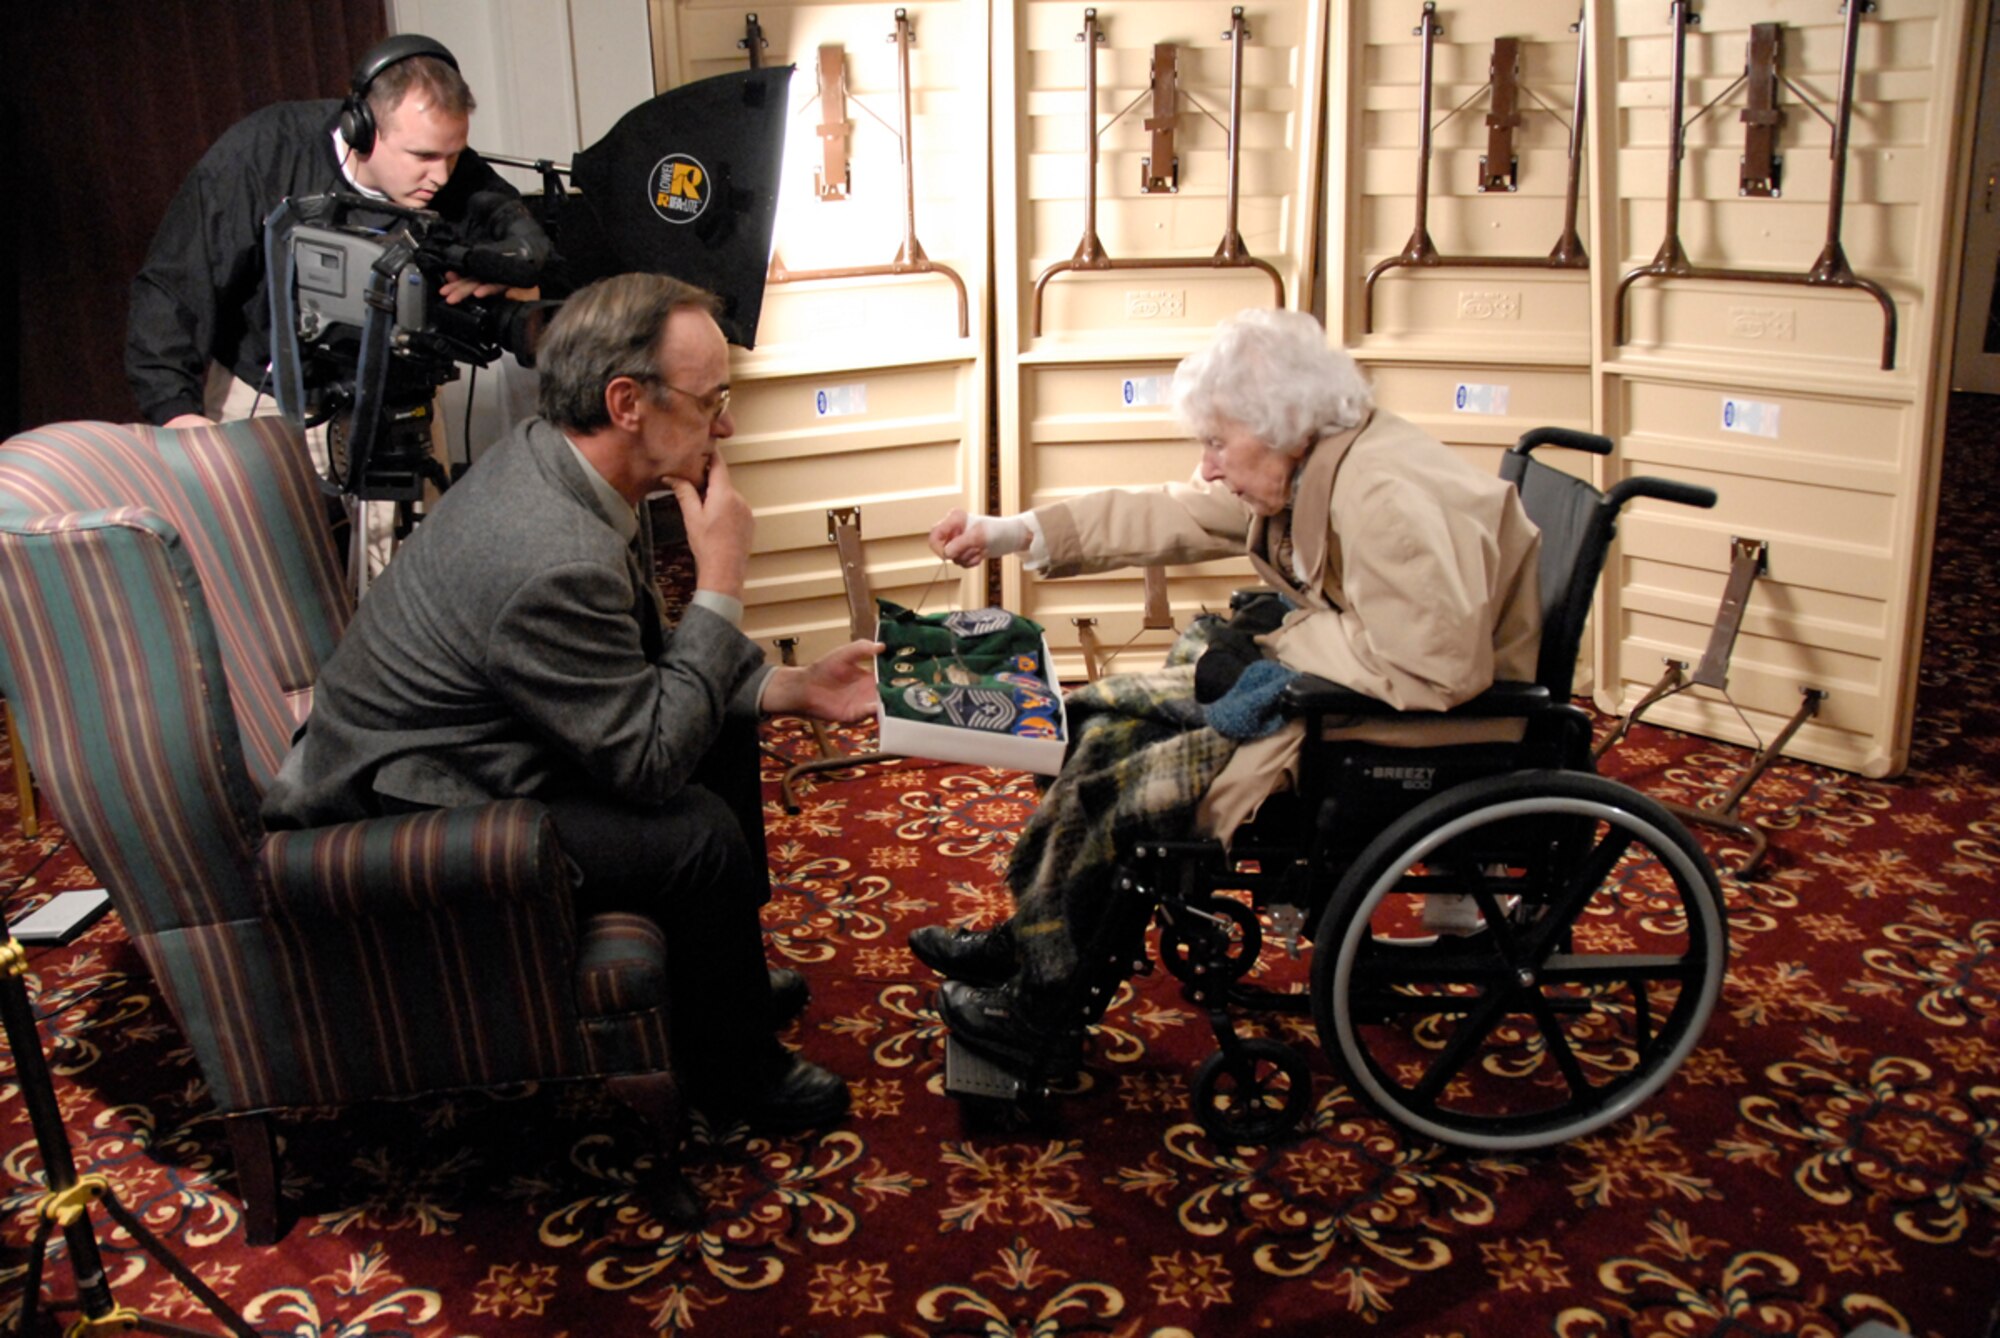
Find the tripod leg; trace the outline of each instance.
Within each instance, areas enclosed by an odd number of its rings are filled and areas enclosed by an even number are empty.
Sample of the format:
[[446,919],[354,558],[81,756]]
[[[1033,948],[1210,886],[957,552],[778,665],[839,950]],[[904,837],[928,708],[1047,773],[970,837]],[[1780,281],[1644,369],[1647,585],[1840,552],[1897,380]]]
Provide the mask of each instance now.
[[29,1249],[28,1266],[24,1281],[24,1296],[17,1331],[24,1335],[32,1335],[39,1302],[42,1270],[53,1225],[46,1216],[39,1220]]
[[[243,1319],[184,1263],[169,1251],[157,1237],[111,1193],[107,1192],[101,1200],[108,1213],[185,1288],[237,1338],[260,1338]],[[194,1335],[205,1338],[199,1331],[157,1320],[140,1317],[135,1327],[148,1331],[177,1335]]]
[[29,1333],[39,1297],[43,1255],[53,1228],[63,1231],[77,1296],[50,1306],[50,1311],[74,1309],[81,1315],[65,1332],[76,1335],[148,1329],[156,1332],[200,1338],[207,1335],[143,1317],[129,1307],[117,1305],[111,1292],[89,1209],[102,1201],[127,1230],[240,1338],[259,1337],[111,1196],[108,1180],[100,1174],[79,1176],[55,1095],[54,1086],[25,982],[26,958],[18,942],[6,935],[0,942],[0,1016],[15,1063],[21,1098],[28,1109],[49,1189],[42,1200],[19,1331]]

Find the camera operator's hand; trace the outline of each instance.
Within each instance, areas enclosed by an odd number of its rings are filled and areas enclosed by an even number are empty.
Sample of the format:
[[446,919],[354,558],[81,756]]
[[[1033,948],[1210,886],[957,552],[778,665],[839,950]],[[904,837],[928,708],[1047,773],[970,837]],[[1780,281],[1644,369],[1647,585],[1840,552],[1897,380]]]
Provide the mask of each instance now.
[[175,416],[162,425],[165,429],[176,429],[215,426],[215,421],[199,414],[186,413]]
[[805,668],[781,667],[774,671],[763,691],[762,708],[766,714],[803,714],[835,722],[857,720],[873,712],[880,699],[875,680],[875,658],[885,649],[881,643],[859,639],[837,649]]
[[703,490],[683,478],[666,479],[679,502],[689,545],[697,564],[697,588],[740,599],[744,588],[753,533],[753,516],[749,504],[731,484],[727,463],[717,454],[712,459]]
[[469,297],[483,298],[502,293],[512,301],[534,301],[540,298],[540,288],[512,288],[500,283],[486,282],[447,271],[444,282],[439,285],[439,294],[447,305],[455,305]]

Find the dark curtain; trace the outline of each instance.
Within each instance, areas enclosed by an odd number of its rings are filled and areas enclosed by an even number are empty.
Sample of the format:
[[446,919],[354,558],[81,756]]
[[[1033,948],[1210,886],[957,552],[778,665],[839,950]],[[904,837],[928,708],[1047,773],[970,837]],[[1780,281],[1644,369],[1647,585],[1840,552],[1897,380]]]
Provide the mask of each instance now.
[[248,112],[275,101],[343,95],[358,57],[388,32],[384,0],[36,0],[6,7],[5,121],[6,224],[13,232],[4,337],[11,370],[0,409],[4,433],[67,418],[133,421],[138,412],[121,370],[129,286],[174,191],[210,142]]

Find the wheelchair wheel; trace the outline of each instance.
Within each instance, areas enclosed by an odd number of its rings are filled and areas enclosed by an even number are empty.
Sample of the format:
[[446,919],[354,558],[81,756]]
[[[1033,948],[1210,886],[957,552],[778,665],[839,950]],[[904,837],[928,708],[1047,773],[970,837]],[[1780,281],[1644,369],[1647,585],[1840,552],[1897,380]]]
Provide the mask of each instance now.
[[[1624,1117],[1658,1090],[1696,1044],[1720,994],[1727,951],[1724,905],[1712,866],[1684,827],[1660,805],[1627,787],[1590,773],[1541,771],[1487,777],[1440,793],[1397,820],[1363,851],[1329,900],[1315,941],[1312,992],[1318,1034],[1332,1062],[1374,1109],[1405,1127],[1462,1147],[1503,1151],[1545,1146],[1577,1137]],[[1482,913],[1483,927],[1467,936],[1395,942],[1420,917],[1421,895],[1470,894]]]
[[1218,1050],[1201,1066],[1194,1089],[1194,1107],[1197,1119],[1212,1139],[1225,1146],[1267,1144],[1296,1131],[1311,1105],[1312,1093],[1310,1070],[1305,1057],[1291,1044],[1263,1037],[1238,1039],[1233,1050]]

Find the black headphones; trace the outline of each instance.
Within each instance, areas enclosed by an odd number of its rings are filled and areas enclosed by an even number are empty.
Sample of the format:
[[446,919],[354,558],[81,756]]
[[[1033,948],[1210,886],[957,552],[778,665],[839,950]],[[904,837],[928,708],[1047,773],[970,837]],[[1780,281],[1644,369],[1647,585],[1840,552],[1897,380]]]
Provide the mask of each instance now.
[[378,128],[367,98],[371,84],[390,66],[415,57],[426,56],[438,59],[458,70],[457,60],[443,45],[433,39],[417,34],[401,34],[388,38],[365,54],[355,71],[349,92],[341,109],[338,127],[342,138],[354,153],[365,156],[373,150]]

